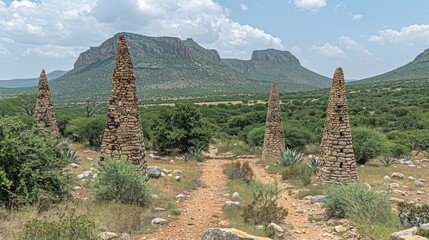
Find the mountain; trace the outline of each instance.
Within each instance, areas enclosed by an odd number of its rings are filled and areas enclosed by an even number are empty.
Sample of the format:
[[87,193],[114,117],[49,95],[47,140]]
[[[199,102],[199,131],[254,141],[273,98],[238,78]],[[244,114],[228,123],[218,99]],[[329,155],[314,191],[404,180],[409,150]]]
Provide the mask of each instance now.
[[262,82],[271,82],[276,81],[281,84],[285,84],[286,87],[285,91],[296,91],[329,87],[331,83],[331,80],[323,76],[309,70],[302,66],[297,58],[288,51],[282,51],[271,49],[259,50],[254,51],[250,60],[228,59],[223,59],[222,61],[232,68],[241,72],[246,78]]
[[[0,88],[13,88],[32,87],[37,86],[39,78],[38,77],[36,78],[19,79],[5,80],[0,80]],[[64,75],[68,71],[56,70],[47,74],[47,77],[49,81],[56,79]]]
[[[305,69],[291,53],[271,49],[254,51],[251,60],[226,59],[222,60],[216,50],[204,48],[191,39],[182,40],[172,37],[151,37],[130,33],[124,33],[127,41],[134,67],[136,82],[140,100],[161,99],[166,99],[219,96],[254,93],[268,93],[273,81],[277,81],[280,91],[296,91],[316,89],[328,87],[330,83],[329,79]],[[74,65],[74,68],[63,76],[50,83],[51,93],[56,101],[67,102],[80,100],[90,97],[95,98],[100,101],[107,101],[111,91],[111,78],[115,61],[116,42],[119,34],[117,34],[97,47],[92,47],[88,50],[80,54]],[[4,91],[0,89],[0,95]]]
[[354,82],[358,84],[361,83],[373,83],[389,81],[402,80],[418,79],[429,78],[429,49],[426,49],[423,53],[419,54],[414,60],[407,64],[389,72],[379,75],[365,79]]

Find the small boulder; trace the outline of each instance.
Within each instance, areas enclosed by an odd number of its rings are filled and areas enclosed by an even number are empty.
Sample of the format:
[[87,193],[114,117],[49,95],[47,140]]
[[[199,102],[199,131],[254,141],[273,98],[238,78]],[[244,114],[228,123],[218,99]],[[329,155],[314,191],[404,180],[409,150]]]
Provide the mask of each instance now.
[[284,231],[280,226],[275,223],[274,224],[273,222],[269,224],[268,227],[269,228],[273,228],[276,232],[281,233],[285,232]]
[[80,190],[82,188],[80,186],[77,186],[73,187],[73,190]]
[[102,232],[98,235],[98,239],[99,238],[104,240],[117,238],[119,236],[115,233],[111,232]]
[[415,180],[414,183],[415,186],[418,187],[423,187],[424,186],[423,182],[419,181],[420,180]]
[[160,177],[161,175],[161,168],[157,166],[149,166],[147,169],[147,173],[149,178],[156,178],[156,179]]
[[388,184],[389,188],[398,188],[401,186],[397,183],[392,183]]
[[176,201],[180,202],[186,199],[186,196],[183,194],[178,194],[175,199],[176,199]]
[[418,229],[417,227],[412,227],[414,228],[411,228],[400,231],[393,233],[390,235],[390,239],[394,240],[398,240],[402,238],[399,237],[406,236],[413,236],[417,233]]
[[153,200],[158,200],[159,198],[160,197],[156,194],[152,194],[151,197]]
[[412,181],[416,179],[415,178],[411,176],[410,177],[409,175],[408,180]]
[[397,172],[393,172],[391,176],[392,180],[393,179],[403,180],[404,178],[404,174]]
[[347,231],[346,230],[342,225],[338,225],[334,227],[335,232],[339,233]]
[[179,176],[175,176],[175,180],[178,182],[182,181],[181,180],[181,177]]
[[74,163],[70,163],[69,166],[71,168],[77,168],[80,166],[78,164]]
[[156,212],[160,212],[167,211],[165,210],[167,209],[158,207],[154,209]]
[[226,201],[223,206],[222,210],[224,211],[234,209],[240,209],[241,207],[241,206],[240,202],[228,201]]
[[252,240],[270,240],[270,238],[259,237],[251,235],[239,230],[232,228],[208,228],[203,234],[201,238],[201,240]]
[[390,177],[386,175],[385,177],[384,175],[383,179],[386,181],[390,181],[392,179]]
[[240,196],[238,192],[234,192],[231,196],[231,198],[233,201],[241,199],[240,198]]
[[182,173],[182,171],[180,170],[174,170],[173,173],[175,175],[181,175]]
[[170,164],[174,165],[175,163],[175,161],[174,160],[170,160]]
[[161,218],[154,218],[151,222],[152,225],[163,225],[168,223],[169,222],[165,219]]
[[323,202],[326,197],[327,196],[321,195],[316,195],[311,198],[311,202],[312,204],[319,203]]

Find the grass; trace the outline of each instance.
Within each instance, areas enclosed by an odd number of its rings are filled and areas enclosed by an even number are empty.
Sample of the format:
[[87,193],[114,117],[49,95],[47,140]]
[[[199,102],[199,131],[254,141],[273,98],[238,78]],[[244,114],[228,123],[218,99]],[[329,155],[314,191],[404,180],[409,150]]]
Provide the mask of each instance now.
[[[57,221],[72,214],[75,216],[82,215],[86,215],[88,219],[95,222],[100,231],[110,231],[119,234],[124,233],[128,233],[132,236],[138,236],[139,234],[152,232],[157,229],[149,222],[155,217],[168,218],[170,213],[172,217],[182,214],[180,210],[175,207],[175,197],[180,193],[193,190],[201,185],[199,179],[201,175],[201,171],[196,161],[190,161],[186,163],[177,163],[174,165],[152,161],[148,165],[154,165],[171,170],[182,170],[181,181],[177,182],[173,177],[165,177],[158,179],[151,179],[149,182],[151,190],[151,194],[157,194],[159,199],[153,201],[146,207],[142,207],[134,205],[129,205],[112,202],[101,202],[95,201],[90,190],[87,183],[76,182],[73,186],[79,185],[83,188],[77,192],[81,193],[73,195],[83,199],[70,199],[52,207],[46,211],[40,213],[36,207],[29,207],[23,208],[18,211],[9,212],[0,208],[0,239],[16,239],[19,233],[23,228],[24,224],[34,219],[50,221]],[[96,167],[96,160],[88,161],[81,153],[77,162],[80,167],[76,169],[70,169],[71,173],[76,175],[88,170],[93,167]],[[155,207],[161,207],[169,210],[165,212],[154,212]]]

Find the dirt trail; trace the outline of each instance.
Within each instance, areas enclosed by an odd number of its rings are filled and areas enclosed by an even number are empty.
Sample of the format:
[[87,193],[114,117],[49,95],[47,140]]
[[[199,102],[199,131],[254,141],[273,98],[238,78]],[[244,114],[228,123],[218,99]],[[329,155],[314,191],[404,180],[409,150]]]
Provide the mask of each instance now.
[[295,229],[290,231],[295,239],[306,240],[342,239],[330,233],[330,227],[327,227],[325,221],[315,222],[311,223],[308,217],[321,217],[323,213],[323,209],[319,206],[311,204],[310,200],[301,200],[289,195],[288,190],[290,188],[290,184],[281,181],[281,176],[268,174],[263,166],[257,164],[252,160],[243,159],[240,161],[248,161],[254,172],[257,179],[265,183],[278,181],[281,189],[285,190],[282,195],[278,203],[286,209],[287,209],[289,213],[285,220],[288,224],[293,225]]
[[150,234],[143,235],[141,239],[154,239],[159,238],[164,240],[169,239],[188,239],[186,240],[201,239],[202,234],[207,228],[220,227],[218,223],[222,218],[222,207],[224,202],[229,199],[223,195],[226,193],[226,185],[227,179],[223,172],[223,164],[228,163],[228,161],[215,160],[208,160],[202,166],[202,174],[201,178],[203,186],[189,193],[186,200],[178,204],[177,208],[181,210],[182,214],[177,217],[177,219],[164,226],[161,226],[157,232]]

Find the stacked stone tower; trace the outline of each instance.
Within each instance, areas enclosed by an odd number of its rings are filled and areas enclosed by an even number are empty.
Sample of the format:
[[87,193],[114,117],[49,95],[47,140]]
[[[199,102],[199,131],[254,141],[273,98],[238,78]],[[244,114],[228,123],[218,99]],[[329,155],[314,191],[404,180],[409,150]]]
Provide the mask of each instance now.
[[346,182],[356,180],[358,179],[356,168],[356,163],[353,148],[351,131],[349,121],[348,107],[347,103],[344,76],[342,68],[337,68],[334,74],[326,116],[324,132],[320,148],[321,153],[321,157],[317,174],[317,181],[322,182]]
[[112,82],[112,91],[109,103],[106,126],[101,147],[101,153],[109,156],[132,161],[135,164],[139,165],[141,170],[145,172],[147,168],[145,157],[145,153],[143,133],[137,96],[136,83],[135,85],[136,78],[134,74],[133,67],[126,41],[124,35],[120,34],[117,43],[116,61],[113,73]]
[[283,129],[281,112],[279,96],[278,95],[277,84],[274,82],[271,90],[268,105],[268,109],[267,113],[265,130],[264,135],[264,141],[262,155],[262,159],[279,158],[281,154],[281,151],[285,151],[285,144],[284,129]]
[[47,77],[44,69],[42,71],[39,78],[38,89],[38,94],[36,103],[35,114],[34,118],[36,123],[40,126],[45,129],[46,135],[52,138],[59,137],[59,132],[57,123],[54,114],[54,110]]

